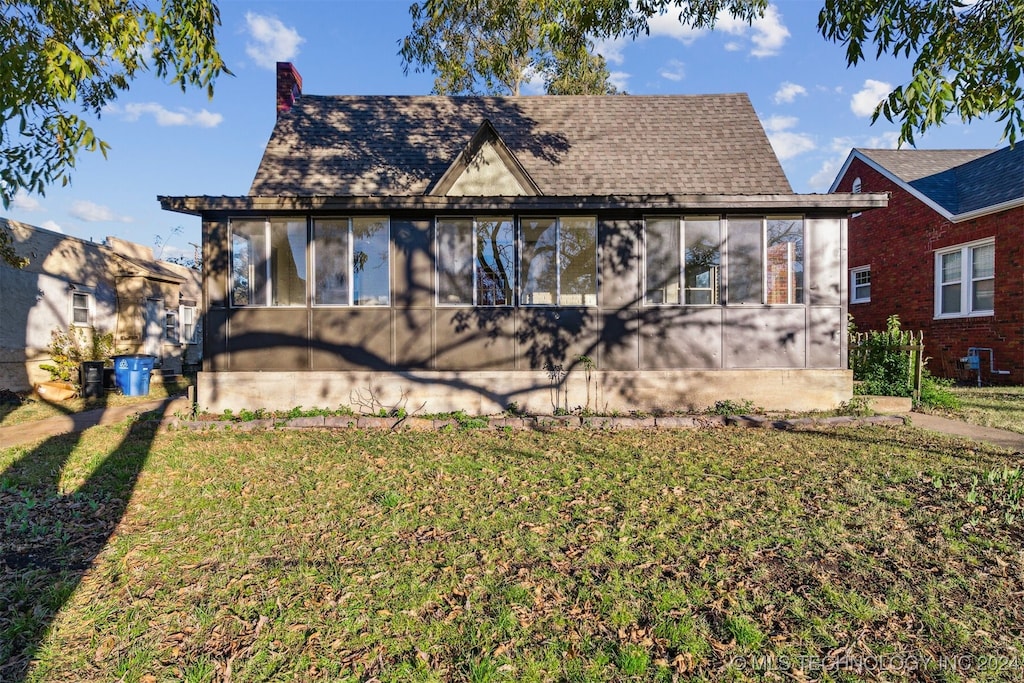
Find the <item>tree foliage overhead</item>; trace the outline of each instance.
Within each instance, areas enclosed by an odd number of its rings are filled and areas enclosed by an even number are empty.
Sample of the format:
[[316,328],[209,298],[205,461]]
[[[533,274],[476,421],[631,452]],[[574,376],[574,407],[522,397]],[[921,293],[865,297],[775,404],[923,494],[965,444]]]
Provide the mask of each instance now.
[[1018,0],[826,0],[818,21],[819,29],[826,38],[845,45],[848,64],[852,66],[865,59],[865,49],[874,46],[875,58],[887,54],[914,58],[911,80],[894,89],[874,113],[873,121],[883,114],[888,121],[901,123],[900,141],[913,143],[914,133],[921,133],[955,115],[965,122],[991,113],[1005,123],[1004,136],[1013,144],[1024,126],[1024,5]]
[[19,189],[42,194],[47,186],[57,182],[67,184],[79,152],[97,150],[105,154],[109,146],[97,137],[87,118],[100,116],[103,107],[129,88],[131,81],[145,70],[184,89],[191,86],[205,88],[211,96],[215,78],[229,72],[215,46],[215,30],[220,24],[219,9],[213,0],[13,0],[0,0],[0,197],[5,208]]
[[435,74],[434,91],[439,94],[520,94],[523,84],[537,78],[542,79],[548,92],[563,94],[609,94],[617,92],[610,82],[605,60],[591,51],[592,42],[563,21],[563,3],[544,0],[427,0],[410,5],[413,28],[403,41],[400,52],[405,70],[430,71]]
[[[913,143],[915,136],[955,116],[966,122],[989,114],[1005,122],[1004,136],[1013,143],[1024,128],[1024,6],[1019,0],[823,0],[817,26],[823,38],[845,46],[848,66],[856,66],[872,51],[874,57],[905,57],[913,60],[910,80],[894,89],[879,106],[872,120],[881,116],[900,125],[900,142]],[[400,51],[406,66],[436,73],[437,92],[499,92],[509,79],[525,56],[546,55],[550,63],[559,62],[559,76],[544,76],[549,91],[569,92],[565,84],[583,79],[595,39],[647,35],[651,18],[664,14],[674,15],[682,25],[710,30],[723,15],[750,22],[765,15],[770,0],[426,0],[412,4],[413,28]],[[518,92],[517,87],[504,87],[507,92]]]

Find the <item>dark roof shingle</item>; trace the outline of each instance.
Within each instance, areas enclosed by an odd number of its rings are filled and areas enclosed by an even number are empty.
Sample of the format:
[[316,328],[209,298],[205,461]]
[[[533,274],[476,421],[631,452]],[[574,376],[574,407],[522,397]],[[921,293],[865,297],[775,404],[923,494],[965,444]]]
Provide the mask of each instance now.
[[628,194],[787,194],[793,192],[746,94],[681,96],[530,96],[522,97],[364,96],[302,96],[291,110],[279,117],[250,190],[250,196],[409,196],[425,194],[447,170],[486,118],[545,196],[578,196]]

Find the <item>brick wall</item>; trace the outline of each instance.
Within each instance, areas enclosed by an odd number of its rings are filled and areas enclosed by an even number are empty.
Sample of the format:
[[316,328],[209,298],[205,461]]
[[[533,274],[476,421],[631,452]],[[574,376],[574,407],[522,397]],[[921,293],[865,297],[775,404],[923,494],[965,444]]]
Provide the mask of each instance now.
[[[861,177],[863,192],[891,192],[889,207],[866,212],[850,219],[849,228],[849,267],[871,266],[871,299],[870,303],[850,304],[849,309],[859,330],[884,329],[886,318],[893,313],[899,315],[904,329],[924,330],[928,366],[932,374],[974,381],[978,375],[961,369],[958,361],[973,346],[994,349],[996,369],[1012,371],[1009,377],[990,377],[988,355],[983,356],[983,381],[1024,383],[1024,208],[1020,207],[954,224],[860,160],[855,158],[837,188],[838,192],[850,192],[855,178]],[[994,316],[935,320],[934,315],[935,299],[934,286],[935,250],[994,236],[996,248]]]

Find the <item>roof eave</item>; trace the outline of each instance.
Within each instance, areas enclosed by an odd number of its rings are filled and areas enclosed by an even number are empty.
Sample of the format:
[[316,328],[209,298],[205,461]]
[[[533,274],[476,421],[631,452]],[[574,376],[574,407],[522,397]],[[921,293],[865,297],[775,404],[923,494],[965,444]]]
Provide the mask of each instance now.
[[621,209],[700,211],[822,211],[846,213],[887,207],[889,198],[888,193],[838,193],[830,194],[701,195],[681,194],[649,195],[536,196],[485,197],[463,196],[452,197],[423,195],[409,196],[280,196],[272,197],[250,196],[199,196],[159,197],[161,209],[194,215],[217,212],[360,211],[430,210],[434,211],[457,210],[582,210]]

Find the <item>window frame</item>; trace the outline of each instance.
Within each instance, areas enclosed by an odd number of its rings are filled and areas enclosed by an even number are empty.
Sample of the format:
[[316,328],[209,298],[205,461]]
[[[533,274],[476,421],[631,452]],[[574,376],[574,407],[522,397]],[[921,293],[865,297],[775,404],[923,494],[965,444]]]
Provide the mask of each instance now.
[[[850,296],[849,300],[850,304],[870,303],[871,299],[870,291],[871,283],[870,279],[871,271],[871,266],[867,265],[849,269],[850,277],[849,283],[850,289]],[[858,287],[862,287],[866,285],[868,288],[868,295],[865,297],[857,297],[857,291]],[[857,283],[857,276],[867,272],[868,278],[867,283]]]
[[[440,308],[471,308],[475,307],[492,308],[508,308],[515,307],[519,293],[519,269],[517,265],[519,258],[518,224],[515,216],[511,214],[501,215],[492,215],[481,214],[470,216],[459,216],[451,215],[434,217],[434,267],[435,285],[434,289],[435,305]],[[510,287],[510,295],[506,303],[481,303],[479,299],[478,271],[476,259],[478,247],[478,222],[507,221],[511,228],[511,240],[509,244],[512,250],[511,261],[508,273],[512,280]],[[471,237],[471,277],[470,290],[472,294],[472,302],[442,302],[441,282],[442,275],[439,225],[446,223],[468,222],[470,223]]]
[[181,343],[181,334],[179,326],[180,319],[177,310],[169,308],[165,308],[165,313],[164,336],[166,342],[176,344]]
[[[313,216],[310,221],[308,241],[310,250],[310,270],[311,274],[308,295],[313,308],[372,308],[376,309],[392,307],[393,299],[393,282],[391,265],[393,260],[391,237],[391,224],[389,215],[351,215],[347,216]],[[387,248],[387,288],[386,301],[382,303],[361,303],[355,299],[355,279],[354,275],[355,249],[354,231],[356,220],[380,221],[385,227]],[[343,222],[347,223],[346,257],[347,279],[346,303],[324,303],[318,301],[317,231],[316,230],[318,222]]]
[[[597,216],[592,214],[578,215],[564,215],[538,214],[525,216],[520,215],[516,219],[516,229],[517,275],[516,303],[518,307],[530,308],[534,307],[543,308],[596,308],[599,302],[600,282],[600,261],[599,222]],[[522,225],[522,220],[545,220],[548,219],[555,221],[554,264],[556,270],[554,300],[549,303],[525,302],[524,289],[527,283],[524,267],[525,241]],[[594,247],[594,285],[593,292],[582,294],[582,303],[576,304],[563,303],[562,223],[566,220],[591,220],[593,225]],[[588,304],[587,297],[593,295],[593,301]]]
[[[228,260],[227,300],[229,308],[235,309],[246,308],[289,308],[293,309],[306,307],[309,297],[310,251],[310,217],[304,214],[300,216],[261,216],[249,217],[237,216],[228,218],[228,235],[227,239],[229,247]],[[274,256],[274,249],[272,228],[275,223],[285,224],[290,223],[304,223],[304,247],[302,253],[305,269],[304,292],[301,302],[284,304],[276,303],[277,260]],[[234,223],[263,224],[263,290],[263,302],[239,304],[235,302],[235,247],[234,242],[236,235]],[[258,280],[255,276],[257,272],[255,264],[251,262],[248,265],[248,278],[250,282],[248,291],[250,298],[256,298],[258,290],[253,288],[251,282]],[[237,233],[251,242],[253,236]]]
[[[935,320],[995,316],[995,236],[934,250],[934,273],[933,277],[934,315]],[[993,249],[993,266],[991,276],[980,278],[974,277],[974,253],[976,249],[990,245]],[[993,303],[991,309],[973,309],[972,304],[976,283],[990,280],[993,284]],[[942,299],[943,287],[956,284],[960,285],[960,311],[946,313],[942,311]],[[957,281],[943,282],[942,261],[944,255],[960,253],[960,275]]]
[[[643,289],[641,304],[645,307],[670,307],[691,306],[705,308],[721,306],[723,302],[722,276],[725,250],[724,219],[722,215],[661,215],[653,214],[644,216],[642,281]],[[665,296],[662,302],[649,301],[649,274],[650,260],[648,256],[649,241],[647,228],[649,221],[666,221],[676,220],[678,227],[677,259],[678,264],[677,283],[679,300],[675,302],[665,301]],[[688,288],[686,279],[687,265],[686,253],[687,235],[686,226],[687,222],[702,222],[716,222],[718,230],[718,260],[716,281],[718,285],[708,288]],[[710,303],[687,303],[688,291],[711,291],[713,301]]]
[[[724,216],[722,220],[725,228],[721,258],[725,275],[722,305],[742,307],[754,306],[789,307],[804,307],[808,305],[806,274],[807,270],[806,248],[807,244],[807,216],[800,214],[763,214],[755,215],[735,214]],[[769,249],[768,238],[769,224],[773,221],[799,221],[801,225],[800,242],[802,255],[798,262],[800,266],[799,271],[794,267],[790,273],[789,301],[782,303],[769,303]],[[760,302],[741,301],[737,302],[731,300],[735,265],[732,261],[732,222],[751,222],[756,220],[760,222]],[[798,271],[803,277],[798,287],[795,275]],[[792,301],[798,291],[801,295],[801,301]]]
[[[181,343],[187,345],[193,345],[197,343],[195,339],[196,332],[198,328],[197,311],[197,306],[189,304],[181,304],[179,307],[179,314]],[[186,319],[191,317],[191,321]]]
[[[69,286],[69,319],[71,327],[82,328],[88,328],[93,326],[95,314],[95,298],[93,288],[74,283]],[[86,322],[77,322],[75,318],[76,311],[85,310]],[[76,297],[84,297],[85,301],[85,306],[75,306]]]

